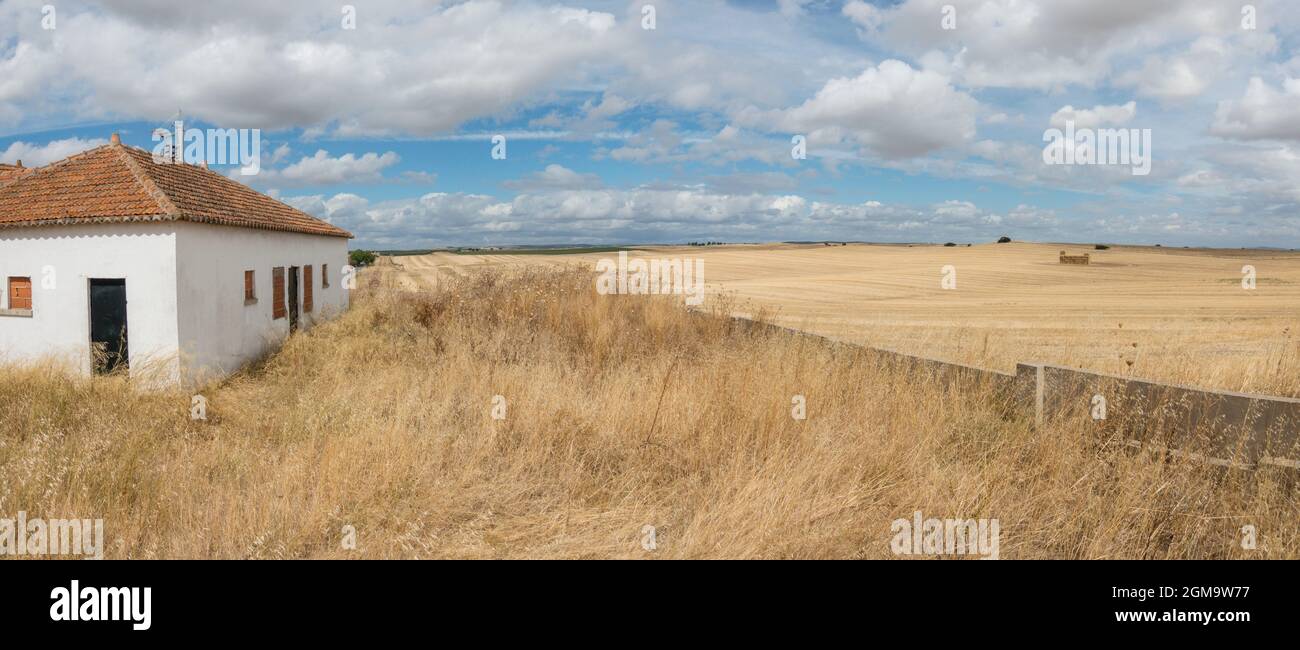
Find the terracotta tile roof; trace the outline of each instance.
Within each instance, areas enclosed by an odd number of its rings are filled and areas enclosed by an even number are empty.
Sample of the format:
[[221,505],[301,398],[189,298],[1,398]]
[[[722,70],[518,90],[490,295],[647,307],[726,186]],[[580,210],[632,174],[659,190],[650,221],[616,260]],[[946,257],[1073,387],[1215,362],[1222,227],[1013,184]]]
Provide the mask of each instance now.
[[20,165],[12,165],[0,163],[0,184],[2,184],[8,180],[30,172],[31,170]]
[[187,164],[155,163],[149,151],[114,142],[22,174],[0,165],[0,227],[73,224],[80,223],[179,220],[240,227],[297,232],[351,238],[351,233],[289,206],[209,169]]

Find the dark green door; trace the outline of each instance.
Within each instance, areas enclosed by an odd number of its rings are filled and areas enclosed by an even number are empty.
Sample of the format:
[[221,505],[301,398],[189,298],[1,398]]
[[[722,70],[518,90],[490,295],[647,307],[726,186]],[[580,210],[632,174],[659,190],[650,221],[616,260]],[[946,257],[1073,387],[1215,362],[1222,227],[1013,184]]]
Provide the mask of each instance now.
[[293,266],[288,268],[287,293],[287,298],[288,318],[291,332],[295,332],[298,328],[299,314],[299,267]]
[[90,279],[90,335],[94,373],[103,374],[129,369],[126,287],[124,279]]

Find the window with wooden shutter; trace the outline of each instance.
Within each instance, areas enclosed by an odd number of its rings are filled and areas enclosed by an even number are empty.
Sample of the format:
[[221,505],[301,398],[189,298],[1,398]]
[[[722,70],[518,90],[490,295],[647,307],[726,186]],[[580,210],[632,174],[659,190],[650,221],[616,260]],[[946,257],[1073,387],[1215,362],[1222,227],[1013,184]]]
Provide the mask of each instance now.
[[273,319],[285,318],[287,314],[285,299],[285,271],[284,267],[276,267],[272,269],[273,289]]
[[322,264],[322,274],[321,272],[322,280],[322,288],[329,288],[330,285],[329,280],[328,268],[328,264]]
[[304,287],[303,300],[303,308],[304,312],[311,312],[313,309],[313,268],[310,264],[303,267],[303,283]]
[[9,277],[9,309],[19,309],[32,310],[32,290],[30,277]]
[[252,304],[257,302],[255,287],[255,271],[251,270],[246,270],[244,273],[245,304]]

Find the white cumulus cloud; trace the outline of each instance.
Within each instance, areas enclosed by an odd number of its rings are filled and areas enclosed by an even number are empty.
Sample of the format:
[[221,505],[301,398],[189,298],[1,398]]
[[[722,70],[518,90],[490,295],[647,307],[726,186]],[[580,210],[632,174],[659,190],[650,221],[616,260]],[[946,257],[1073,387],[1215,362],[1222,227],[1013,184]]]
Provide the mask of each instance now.
[[903,158],[917,156],[969,141],[975,135],[975,119],[979,106],[976,100],[953,86],[947,77],[931,71],[915,69],[902,61],[886,60],[856,76],[831,79],[816,94],[801,105],[784,110],[748,113],[742,116],[742,120],[795,134],[805,134],[811,144],[853,141],[886,158]]
[[1251,78],[1244,94],[1239,100],[1228,100],[1219,103],[1211,131],[1217,135],[1244,140],[1271,139],[1300,139],[1300,79],[1287,77],[1279,88],[1273,87],[1257,76]]
[[1067,121],[1073,121],[1076,128],[1092,128],[1102,126],[1116,126],[1126,124],[1136,116],[1136,102],[1131,101],[1122,105],[1098,105],[1089,109],[1081,108],[1077,109],[1072,106],[1067,105],[1056,111],[1049,120],[1050,125],[1059,128],[1064,128]]
[[43,145],[34,144],[23,141],[17,141],[10,144],[0,155],[0,163],[13,164],[21,160],[26,167],[36,167],[46,165],[95,147],[107,144],[107,139],[83,139],[75,137],[51,141]]

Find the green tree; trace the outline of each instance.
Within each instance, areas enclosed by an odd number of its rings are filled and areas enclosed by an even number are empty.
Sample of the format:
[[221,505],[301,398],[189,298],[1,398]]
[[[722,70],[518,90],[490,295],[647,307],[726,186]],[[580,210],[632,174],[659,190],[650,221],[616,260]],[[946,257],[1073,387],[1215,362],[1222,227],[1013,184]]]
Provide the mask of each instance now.
[[355,267],[367,266],[373,264],[378,256],[373,252],[359,249],[350,251],[349,256],[350,264]]

